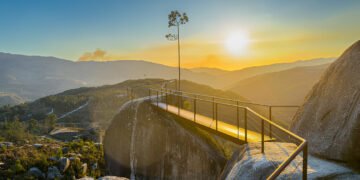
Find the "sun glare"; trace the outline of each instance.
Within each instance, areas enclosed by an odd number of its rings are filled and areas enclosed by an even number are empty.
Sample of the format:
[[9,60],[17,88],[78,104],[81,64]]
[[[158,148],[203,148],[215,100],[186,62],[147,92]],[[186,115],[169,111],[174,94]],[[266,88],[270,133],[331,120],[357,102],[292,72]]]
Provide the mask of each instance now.
[[229,34],[225,42],[225,46],[228,51],[233,55],[238,56],[245,54],[247,49],[249,45],[249,37],[247,33],[245,32],[240,31],[236,32]]

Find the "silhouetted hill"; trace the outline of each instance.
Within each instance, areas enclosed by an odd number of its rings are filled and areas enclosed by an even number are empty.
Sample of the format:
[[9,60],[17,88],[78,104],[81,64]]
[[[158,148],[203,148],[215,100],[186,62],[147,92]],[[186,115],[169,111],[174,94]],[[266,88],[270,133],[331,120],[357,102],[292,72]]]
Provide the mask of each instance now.
[[[61,93],[44,97],[31,102],[11,107],[0,107],[0,121],[11,120],[17,117],[25,121],[34,118],[37,120],[41,120],[50,114],[55,114],[58,118],[57,123],[79,123],[79,127],[95,127],[106,128],[117,113],[121,105],[130,99],[128,96],[127,88],[133,88],[134,98],[148,96],[148,88],[161,88],[166,83],[170,89],[174,86],[174,82],[161,79],[141,79],[139,80],[129,80],[113,85],[108,85],[97,87],[84,87],[65,91]],[[234,93],[214,89],[208,86],[195,83],[188,81],[182,81],[183,90],[188,91],[223,97],[234,98],[244,101],[247,100]]]
[[4,105],[14,105],[22,103],[26,102],[25,101],[24,99],[15,94],[9,93],[4,93],[0,92],[0,107]]
[[282,71],[262,74],[249,78],[240,81],[233,86],[229,90],[233,91],[254,102],[267,104],[280,105],[298,105],[302,104],[306,95],[317,81],[318,81],[321,75],[330,64],[325,64],[323,65],[298,67]]
[[[84,86],[97,86],[118,83],[130,79],[157,78],[162,78],[171,79],[177,77],[177,68],[162,65],[144,61],[128,60],[108,62],[74,62],[51,57],[28,56],[0,53],[0,91],[14,93],[28,100],[33,100],[45,96],[58,93],[68,89],[78,88]],[[205,74],[199,73],[195,73],[189,70],[183,69],[182,74],[184,79],[190,79],[199,82],[209,82],[210,78]]]
[[197,68],[192,68],[190,69],[191,71],[199,73],[203,73],[214,76],[222,75],[226,73],[231,72],[229,71],[217,68],[211,68],[203,67],[199,67]]
[[[130,60],[126,60],[107,62],[75,62],[52,57],[31,56],[17,55],[5,53],[0,53],[0,92],[11,93],[29,101],[52,94],[55,94],[70,89],[82,87],[98,86],[117,83],[131,79],[157,78],[166,79],[173,79],[177,78],[177,68],[144,61]],[[293,63],[276,64],[264,66],[253,67],[235,71],[225,71],[217,69],[207,68],[182,69],[182,79],[211,86],[220,89],[226,89],[239,81],[253,76],[282,70],[300,66],[312,66],[331,62],[331,59],[317,59],[319,60],[300,61]]]
[[263,74],[272,72],[276,72],[297,67],[310,66],[315,66],[325,64],[329,64],[333,62],[335,58],[318,58],[320,59],[303,60],[287,63],[282,63],[260,66],[258,66],[246,68],[239,70],[231,71],[220,76],[215,79],[214,80],[214,87],[215,87],[223,89],[228,89],[234,87],[234,84],[242,80],[255,76]]

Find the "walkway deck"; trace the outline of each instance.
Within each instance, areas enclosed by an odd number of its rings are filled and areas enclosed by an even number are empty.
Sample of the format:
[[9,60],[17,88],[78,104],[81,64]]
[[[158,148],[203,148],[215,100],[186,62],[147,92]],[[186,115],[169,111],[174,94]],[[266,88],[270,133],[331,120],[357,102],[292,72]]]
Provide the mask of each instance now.
[[[217,131],[224,134],[238,139],[242,141],[245,141],[245,129],[243,128],[239,128],[239,132],[236,126],[226,123],[220,120],[218,120],[218,127]],[[166,110],[170,113],[177,115],[187,120],[195,122],[194,121],[194,113],[190,111],[184,109],[180,109],[180,115],[178,115],[178,107],[170,105],[166,108],[166,104],[164,103],[159,102],[158,107],[164,110]],[[196,114],[195,123],[196,123],[211,129],[216,130],[216,122],[214,119],[198,114]],[[247,130],[247,141],[250,142],[261,142],[261,134],[253,131]],[[270,137],[268,136],[264,136],[264,141],[270,141],[275,139],[270,139]],[[157,103],[153,103],[153,105],[157,106]]]

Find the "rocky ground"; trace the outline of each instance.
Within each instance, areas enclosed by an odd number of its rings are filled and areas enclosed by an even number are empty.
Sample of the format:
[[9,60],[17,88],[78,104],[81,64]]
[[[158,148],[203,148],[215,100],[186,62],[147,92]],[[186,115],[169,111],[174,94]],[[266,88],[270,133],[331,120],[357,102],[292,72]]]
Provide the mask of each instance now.
[[106,172],[105,167],[102,144],[96,143],[89,141],[75,141],[66,143],[45,139],[35,144],[26,144],[20,145],[5,143],[0,143],[0,177],[6,177],[18,179],[29,179],[33,178],[38,179],[80,178],[85,176],[98,177],[104,176]]
[[[224,173],[222,178],[229,180],[234,179],[265,179],[296,149],[296,145],[291,143],[265,142],[265,154],[261,153],[261,143],[251,143],[244,146],[244,148],[234,154],[232,158],[228,162],[224,171],[229,173]],[[308,158],[308,179],[359,179],[360,175],[349,168],[344,164],[318,158],[310,155]],[[302,156],[300,153],[292,162],[277,179],[302,179]]]

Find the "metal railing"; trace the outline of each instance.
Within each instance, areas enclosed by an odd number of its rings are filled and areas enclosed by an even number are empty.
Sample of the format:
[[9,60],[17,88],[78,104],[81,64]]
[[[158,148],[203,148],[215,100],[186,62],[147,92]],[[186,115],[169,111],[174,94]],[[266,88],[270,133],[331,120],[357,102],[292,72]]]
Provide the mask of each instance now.
[[[235,119],[237,123],[231,122],[225,122],[233,125],[237,128],[237,134],[235,138],[240,139],[240,128],[244,129],[244,142],[248,144],[248,133],[250,130],[254,131],[260,131],[259,134],[261,133],[261,152],[265,153],[265,134],[266,132],[265,123],[269,124],[267,131],[268,131],[270,140],[274,139],[285,142],[290,141],[294,141],[297,146],[294,152],[291,153],[276,169],[267,179],[274,179],[279,176],[298,155],[302,152],[303,157],[302,178],[307,180],[307,162],[308,150],[307,141],[279,125],[271,120],[271,112],[273,107],[299,107],[297,106],[274,106],[252,103],[218,97],[185,92],[166,89],[149,89],[149,96],[151,101],[157,106],[162,102],[166,105],[165,110],[168,111],[168,106],[171,105],[176,106],[178,110],[177,114],[180,115],[180,109],[184,109],[193,113],[193,119],[194,123],[197,123],[197,116],[201,115],[211,117],[215,123],[215,128],[212,123],[208,125],[200,124],[206,126],[220,133],[224,133],[219,130],[219,119],[225,120],[228,119]],[[250,105],[250,104],[261,105],[269,108],[270,119],[265,117],[246,105]],[[235,114],[232,118],[228,115]],[[257,120],[261,120],[259,125]],[[260,130],[257,127],[261,126]],[[240,115],[242,111],[243,116]],[[239,105],[241,103],[245,105]],[[220,111],[219,108],[223,108]]]
[[[242,107],[248,107],[252,109],[257,111],[257,112],[265,117],[266,117],[267,114],[267,119],[271,121],[273,121],[273,115],[274,109],[285,108],[297,109],[300,107],[297,105],[270,105],[250,102],[227,98],[200,94],[181,91],[170,89],[163,89],[165,88],[160,89],[161,92],[165,92],[173,94],[177,94],[186,97],[194,99],[199,99],[203,101],[206,101],[211,102],[214,104],[223,104],[230,105],[228,106],[234,105]],[[272,138],[272,126],[270,123],[268,128],[269,130],[269,137]],[[277,122],[283,126],[285,126],[286,125],[280,123],[281,122]],[[156,89],[152,89],[150,90],[157,91],[157,89]],[[262,107],[260,108],[257,107]]]

